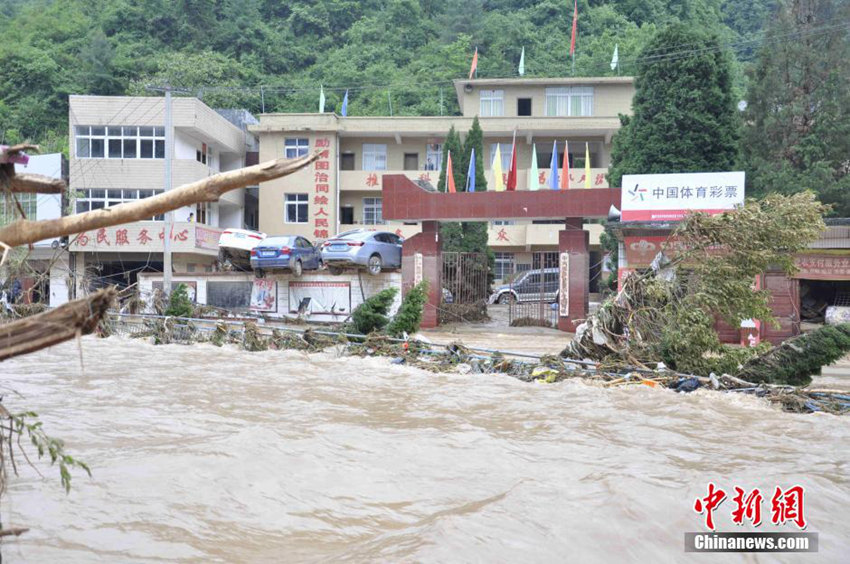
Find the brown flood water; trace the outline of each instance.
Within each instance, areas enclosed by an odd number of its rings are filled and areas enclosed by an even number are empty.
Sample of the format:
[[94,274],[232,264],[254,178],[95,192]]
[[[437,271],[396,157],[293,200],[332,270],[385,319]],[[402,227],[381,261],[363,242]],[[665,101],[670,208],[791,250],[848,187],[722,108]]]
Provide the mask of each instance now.
[[[505,376],[433,374],[375,359],[341,358],[331,353],[307,355],[290,351],[251,353],[208,346],[153,346],[137,340],[84,338],[82,344],[85,369],[81,372],[76,342],[0,364],[4,384],[27,397],[5,394],[8,409],[27,407],[41,413],[50,434],[66,439],[68,451],[92,465],[93,479],[76,472],[70,496],[60,489],[57,470],[39,463],[45,479],[25,468],[2,500],[2,524],[31,527],[31,532],[1,545],[5,562],[317,561],[536,562],[799,562],[846,562],[850,556],[849,418],[783,414],[757,399],[705,392],[683,395],[652,389],[603,389],[576,382],[526,384]],[[683,552],[683,532],[703,530],[702,519],[692,508],[695,498],[704,496],[710,480],[732,493],[734,485],[771,493],[775,486],[804,485],[808,531],[820,533],[819,555],[688,555]],[[714,515],[719,530],[733,530],[731,496]],[[770,493],[766,493],[761,531],[770,531]]]

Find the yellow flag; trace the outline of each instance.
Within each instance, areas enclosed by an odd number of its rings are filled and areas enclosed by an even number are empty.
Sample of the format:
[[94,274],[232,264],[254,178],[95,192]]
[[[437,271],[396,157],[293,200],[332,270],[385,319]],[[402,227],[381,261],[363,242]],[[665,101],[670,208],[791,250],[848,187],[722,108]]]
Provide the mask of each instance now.
[[497,144],[493,161],[492,168],[493,175],[494,177],[495,191],[505,191],[500,152],[500,146]]
[[591,170],[590,163],[589,146],[587,142],[586,143],[585,169],[585,188],[591,188]]

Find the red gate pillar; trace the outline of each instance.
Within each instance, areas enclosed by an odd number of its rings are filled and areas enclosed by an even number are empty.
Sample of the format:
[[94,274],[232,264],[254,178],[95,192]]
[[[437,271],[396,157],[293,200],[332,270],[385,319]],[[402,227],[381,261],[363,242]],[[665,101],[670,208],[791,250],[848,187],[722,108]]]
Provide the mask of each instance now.
[[404,241],[402,252],[402,290],[405,295],[409,289],[423,280],[427,280],[429,285],[428,302],[425,304],[421,328],[432,328],[438,326],[438,309],[440,305],[442,296],[442,245],[439,236],[439,224],[435,221],[423,221],[421,232]]
[[582,229],[582,218],[567,218],[566,223],[566,229],[559,232],[560,276],[558,328],[563,331],[575,332],[576,328],[587,316],[589,301],[589,232]]

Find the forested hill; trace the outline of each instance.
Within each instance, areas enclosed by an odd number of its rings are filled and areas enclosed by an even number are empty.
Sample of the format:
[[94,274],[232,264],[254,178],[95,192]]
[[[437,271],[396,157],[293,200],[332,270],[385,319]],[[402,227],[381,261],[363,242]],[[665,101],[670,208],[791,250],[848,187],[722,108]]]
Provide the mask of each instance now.
[[[67,142],[67,94],[143,94],[147,84],[166,83],[193,88],[211,106],[243,106],[253,111],[316,111],[320,84],[324,84],[328,111],[338,108],[345,89],[350,89],[349,115],[388,114],[390,98],[395,115],[453,114],[458,110],[450,80],[467,75],[474,46],[479,46],[479,77],[516,77],[521,48],[525,47],[525,76],[568,76],[573,72],[568,54],[573,4],[568,0],[19,0],[0,0],[0,61],[0,142],[37,141],[54,150]],[[739,86],[743,84],[742,68],[757,49],[759,33],[775,0],[578,0],[578,36],[575,63],[575,76],[632,74],[635,56],[658,28],[680,21],[715,31],[734,49]],[[615,44],[619,46],[620,69],[612,71],[610,64]]]

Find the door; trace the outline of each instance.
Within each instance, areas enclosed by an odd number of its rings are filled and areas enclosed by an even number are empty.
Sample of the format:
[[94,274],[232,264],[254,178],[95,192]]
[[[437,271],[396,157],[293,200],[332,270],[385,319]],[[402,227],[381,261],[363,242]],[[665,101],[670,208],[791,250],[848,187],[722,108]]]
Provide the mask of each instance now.
[[544,286],[543,290],[545,299],[547,301],[554,301],[559,287],[559,272],[548,270],[544,274]]
[[522,281],[517,292],[520,301],[524,301],[539,300],[541,292],[541,272],[537,272],[529,273]]
[[390,250],[392,254],[391,262],[393,267],[397,268],[401,267],[403,243],[402,238],[394,234],[388,234]]

